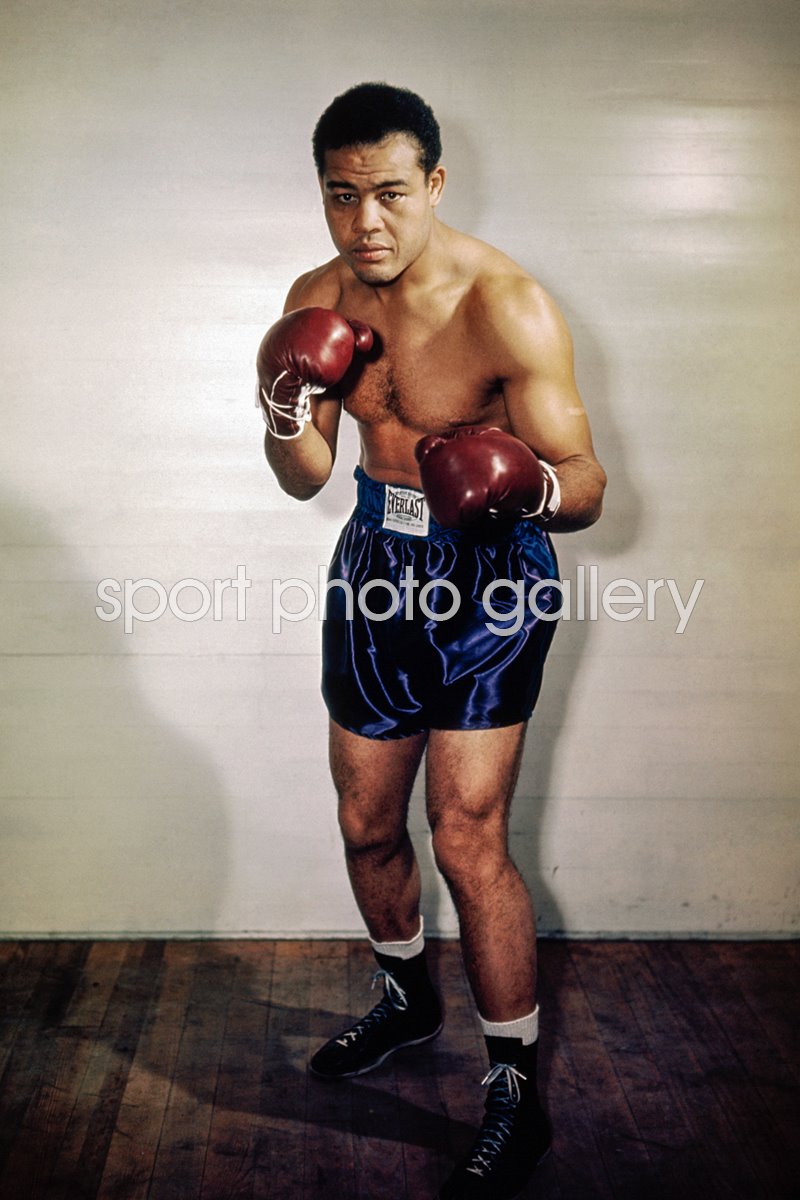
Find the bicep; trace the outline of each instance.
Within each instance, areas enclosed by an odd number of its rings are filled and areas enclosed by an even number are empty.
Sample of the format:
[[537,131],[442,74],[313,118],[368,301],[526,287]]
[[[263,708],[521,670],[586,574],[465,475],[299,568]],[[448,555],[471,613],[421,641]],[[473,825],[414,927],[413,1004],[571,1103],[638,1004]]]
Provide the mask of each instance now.
[[594,458],[590,425],[575,379],[572,340],[563,317],[550,299],[518,322],[512,347],[512,366],[504,381],[503,390],[507,414],[513,433],[532,447],[540,457],[554,464],[576,456]]
[[557,380],[539,377],[510,382],[504,389],[506,408],[512,432],[533,448],[540,457],[553,464],[578,456],[595,457],[589,421],[576,387]]

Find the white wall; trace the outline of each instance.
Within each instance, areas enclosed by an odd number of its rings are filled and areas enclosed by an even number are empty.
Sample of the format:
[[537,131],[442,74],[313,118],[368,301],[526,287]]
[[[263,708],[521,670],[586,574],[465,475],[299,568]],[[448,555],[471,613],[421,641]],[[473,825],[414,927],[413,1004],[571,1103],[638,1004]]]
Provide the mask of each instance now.
[[[384,78],[416,88],[434,105],[443,127],[450,178],[442,219],[499,245],[540,278],[563,306],[575,335],[579,378],[611,482],[602,524],[558,541],[564,577],[596,563],[601,581],[674,577],[685,598],[697,578],[707,581],[684,634],[662,589],[654,620],[573,622],[559,629],[523,770],[514,823],[515,852],[536,894],[543,929],[582,932],[786,933],[797,928],[796,597],[798,106],[799,11],[794,0],[492,0],[331,5],[323,0],[29,1],[4,6],[3,196],[2,537],[3,764],[0,929],[12,934],[109,932],[350,933],[362,928],[344,878],[325,757],[325,714],[317,692],[319,628],[313,619],[271,633],[271,580],[301,577],[313,583],[351,504],[355,438],[348,428],[334,481],[306,507],[283,497],[262,463],[262,422],[252,406],[253,354],[294,276],[330,255],[307,144],[315,118],[336,92],[361,79]],[[252,583],[244,622],[227,596],[222,620],[181,621],[169,615],[129,633],[94,616],[99,579],[223,580],[243,564]],[[451,933],[454,913],[426,867],[428,927]],[[421,855],[430,862],[419,803],[413,820]]]

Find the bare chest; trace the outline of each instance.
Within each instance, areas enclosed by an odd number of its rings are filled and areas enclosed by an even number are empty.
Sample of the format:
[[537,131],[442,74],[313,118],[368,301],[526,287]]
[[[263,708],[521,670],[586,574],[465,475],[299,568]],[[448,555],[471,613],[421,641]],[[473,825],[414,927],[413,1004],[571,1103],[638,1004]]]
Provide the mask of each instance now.
[[489,420],[502,402],[502,385],[487,350],[457,326],[436,331],[410,330],[378,331],[376,351],[345,384],[344,407],[359,423],[370,427],[393,423],[420,434],[442,429],[448,425]]

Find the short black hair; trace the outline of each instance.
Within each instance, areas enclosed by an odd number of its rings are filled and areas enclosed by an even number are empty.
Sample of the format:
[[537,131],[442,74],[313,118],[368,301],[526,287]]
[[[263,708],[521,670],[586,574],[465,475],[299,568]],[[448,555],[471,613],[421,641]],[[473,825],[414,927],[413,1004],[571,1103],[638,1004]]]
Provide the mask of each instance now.
[[439,163],[442,151],[439,125],[429,105],[412,91],[380,82],[358,84],[335,98],[319,119],[312,138],[314,159],[319,175],[324,171],[326,151],[349,146],[373,145],[393,134],[402,133],[417,141],[420,150],[419,164],[427,177]]

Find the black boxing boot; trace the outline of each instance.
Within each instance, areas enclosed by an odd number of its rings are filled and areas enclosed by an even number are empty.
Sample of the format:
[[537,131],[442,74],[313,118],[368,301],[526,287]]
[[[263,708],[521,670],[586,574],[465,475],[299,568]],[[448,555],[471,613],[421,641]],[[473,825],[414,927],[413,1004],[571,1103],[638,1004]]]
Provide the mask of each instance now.
[[477,1138],[467,1159],[460,1163],[441,1189],[438,1200],[512,1200],[524,1187],[538,1164],[550,1150],[551,1136],[549,1122],[539,1102],[536,1085],[538,1041],[523,1046],[522,1039],[487,1036],[486,1041],[491,1068],[482,1082],[489,1087],[483,1121]]
[[443,1023],[440,1002],[429,978],[424,949],[412,958],[404,959],[375,952],[379,968],[373,977],[372,987],[381,979],[384,991],[383,998],[366,1016],[323,1046],[310,1060],[309,1068],[316,1076],[333,1080],[348,1078],[366,1073],[377,1067],[398,1049],[427,1042],[439,1034]]

